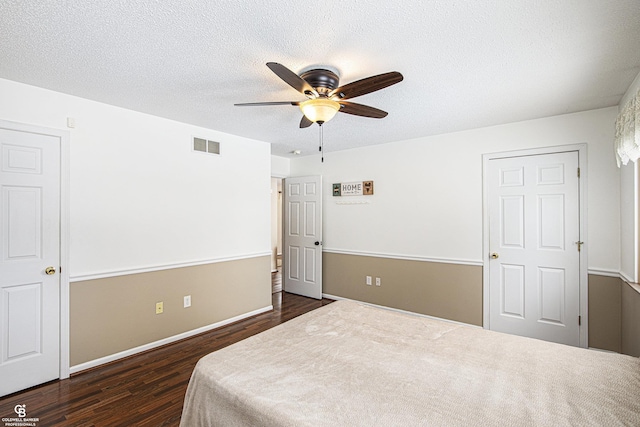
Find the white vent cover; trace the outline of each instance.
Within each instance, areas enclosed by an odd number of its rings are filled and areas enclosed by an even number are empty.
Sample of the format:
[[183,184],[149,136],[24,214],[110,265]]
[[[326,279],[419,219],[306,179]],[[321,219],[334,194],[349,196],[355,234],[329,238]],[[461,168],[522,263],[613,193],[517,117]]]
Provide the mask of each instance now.
[[211,154],[215,154],[220,155],[220,142],[212,141],[201,138],[193,137],[193,150],[205,153]]

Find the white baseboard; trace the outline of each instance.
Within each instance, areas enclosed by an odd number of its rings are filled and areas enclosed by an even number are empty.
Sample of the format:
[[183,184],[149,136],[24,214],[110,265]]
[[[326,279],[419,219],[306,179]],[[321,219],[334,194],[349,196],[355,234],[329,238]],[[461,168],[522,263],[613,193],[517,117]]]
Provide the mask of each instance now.
[[423,314],[404,310],[386,306],[379,305],[358,300],[351,299],[333,295],[323,293],[323,298],[331,299],[336,300],[345,300],[357,302],[363,304],[374,307],[397,312],[431,319],[466,326],[477,328],[483,328],[480,326],[438,317]]
[[73,374],[111,362],[149,350],[209,331],[243,319],[273,310],[273,305],[269,306],[246,313],[218,322],[195,329],[140,346],[110,355],[86,362],[70,367],[70,373]]
[[602,349],[600,349],[592,347],[588,347],[589,351],[590,350],[601,352],[611,353],[616,354],[620,354],[620,353],[613,351]]

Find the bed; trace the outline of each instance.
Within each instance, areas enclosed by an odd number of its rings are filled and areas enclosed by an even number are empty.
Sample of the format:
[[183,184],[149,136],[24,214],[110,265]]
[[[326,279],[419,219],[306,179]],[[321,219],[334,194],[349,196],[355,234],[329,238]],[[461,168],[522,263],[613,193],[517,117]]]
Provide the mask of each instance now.
[[194,370],[186,393],[181,423],[182,427],[229,426],[596,426],[640,426],[640,358],[565,346],[387,310],[349,301],[337,301],[202,358]]

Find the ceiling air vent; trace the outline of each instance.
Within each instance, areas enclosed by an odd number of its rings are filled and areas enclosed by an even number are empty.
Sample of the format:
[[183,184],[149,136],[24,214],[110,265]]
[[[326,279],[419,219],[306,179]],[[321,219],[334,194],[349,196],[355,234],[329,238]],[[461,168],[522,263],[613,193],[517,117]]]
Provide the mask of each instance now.
[[193,150],[205,153],[211,154],[215,154],[220,155],[220,142],[212,141],[201,138],[193,137]]

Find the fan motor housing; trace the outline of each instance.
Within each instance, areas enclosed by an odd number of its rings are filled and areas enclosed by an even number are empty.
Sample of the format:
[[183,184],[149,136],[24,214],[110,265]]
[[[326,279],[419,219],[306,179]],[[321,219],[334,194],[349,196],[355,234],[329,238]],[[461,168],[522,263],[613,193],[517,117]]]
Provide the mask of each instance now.
[[313,87],[320,92],[324,92],[325,94],[338,87],[339,81],[339,77],[333,72],[329,70],[323,69],[312,69],[301,74],[300,77],[309,83]]

